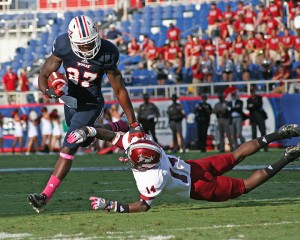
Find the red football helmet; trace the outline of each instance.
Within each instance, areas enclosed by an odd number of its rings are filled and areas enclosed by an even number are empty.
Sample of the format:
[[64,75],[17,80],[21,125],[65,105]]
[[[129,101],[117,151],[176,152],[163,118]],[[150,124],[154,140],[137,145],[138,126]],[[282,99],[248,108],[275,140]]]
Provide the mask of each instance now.
[[150,140],[144,139],[140,139],[135,142],[128,147],[127,153],[131,167],[135,169],[141,170],[144,169],[149,169],[154,167],[160,162],[161,154],[161,149],[159,145],[154,142]]

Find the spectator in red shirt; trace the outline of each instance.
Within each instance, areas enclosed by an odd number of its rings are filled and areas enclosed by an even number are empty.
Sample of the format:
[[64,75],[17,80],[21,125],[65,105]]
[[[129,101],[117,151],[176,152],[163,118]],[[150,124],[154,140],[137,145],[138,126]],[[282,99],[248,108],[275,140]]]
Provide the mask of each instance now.
[[300,61],[300,35],[296,36],[295,35],[294,42],[294,50],[295,62]]
[[213,43],[211,38],[207,38],[206,41],[206,43],[204,47],[204,50],[207,51],[208,56],[209,56],[213,63],[214,63],[215,59],[215,54],[216,48],[214,44]]
[[242,35],[239,34],[233,42],[232,47],[232,57],[233,59],[235,64],[241,64],[243,60],[243,56],[245,52],[244,50],[245,44],[242,38]]
[[256,33],[255,38],[254,44],[252,46],[250,51],[251,51],[250,55],[250,59],[253,64],[261,64],[261,60],[262,62],[264,51],[265,53],[266,42],[264,38],[264,34],[262,33]]
[[140,54],[141,52],[141,48],[136,38],[131,38],[130,42],[128,44],[128,55],[131,56],[136,56]]
[[193,42],[191,52],[192,56],[191,61],[191,65],[193,66],[197,63],[195,62],[200,62],[200,59],[203,47],[199,40],[199,37],[198,36],[194,36],[193,38]]
[[[18,85],[18,78],[17,74],[16,74],[11,70],[11,66],[7,66],[6,69],[7,71],[5,75],[4,75],[2,80],[4,87],[5,92],[7,93],[16,91],[16,89]],[[9,94],[8,97],[8,103],[10,104],[15,101],[15,98],[16,96],[12,94]]]
[[244,7],[244,3],[243,1],[239,1],[237,5],[238,5],[237,9],[235,13],[234,18],[237,20],[239,17],[239,15],[244,15],[245,12]]
[[182,53],[180,48],[176,45],[176,41],[170,41],[169,46],[166,50],[165,54],[166,60],[166,61],[170,63],[171,66],[176,65],[178,60],[176,59],[177,57],[181,59],[182,59]]
[[143,37],[141,44],[140,44],[142,52],[143,51],[145,51],[145,49],[146,49],[148,45],[150,40],[148,36],[148,35],[145,34],[141,37]]
[[244,33],[245,25],[246,25],[244,17],[244,15],[240,14],[239,16],[238,14],[238,19],[234,22],[233,26],[236,33],[241,34],[243,35]]
[[271,32],[271,36],[267,39],[266,43],[267,43],[266,47],[267,51],[269,51],[270,56],[275,62],[280,60],[281,57],[278,50],[280,45],[280,40],[276,33],[276,31],[274,28]]
[[250,5],[246,7],[245,10],[244,20],[246,25],[245,26],[246,29],[253,29],[254,32],[254,25],[256,21],[256,14],[253,10],[251,5]]
[[282,24],[282,8],[281,4],[275,3],[274,0],[270,0],[270,3],[268,8],[267,9],[267,10],[272,18],[276,20],[279,24]]
[[179,28],[175,27],[173,23],[170,23],[169,25],[169,29],[167,31],[167,37],[170,43],[170,41],[176,41],[179,45],[180,39],[180,34],[181,32]]
[[[229,19],[225,19],[225,20],[221,22],[222,21],[217,20],[217,25],[218,25],[216,30],[214,31],[218,31],[215,33],[217,33],[215,37],[220,36],[225,39],[226,38],[230,36],[231,35],[233,34],[230,34],[230,31],[233,32],[233,28],[231,24]],[[232,30],[229,29],[232,28]]]
[[196,84],[197,83],[201,83],[203,80],[203,74],[201,70],[201,65],[200,61],[195,62],[192,66],[193,78],[192,83]]
[[210,11],[208,13],[208,18],[207,16],[208,23],[208,27],[207,32],[209,36],[212,36],[212,32],[217,29],[217,22],[215,21],[219,20],[222,21],[223,17],[221,10],[216,7],[216,3],[212,2],[210,5]]
[[146,59],[147,63],[147,68],[148,70],[152,70],[152,66],[155,60],[156,59],[157,59],[159,53],[159,49],[155,46],[154,41],[151,39],[149,39],[149,42],[145,50]]
[[[19,81],[18,84],[19,84],[18,88],[19,88],[21,92],[28,92],[30,89],[30,83],[27,76],[26,70],[24,68],[20,68],[18,72],[18,77]],[[26,95],[27,103],[35,103],[35,100],[33,94],[29,93],[27,94]]]
[[267,20],[266,18],[267,14],[267,10],[265,9],[263,4],[261,2],[259,5],[259,9],[257,13],[257,16],[254,27],[257,32],[261,32],[265,33],[266,32],[267,24]]
[[256,39],[254,35],[254,32],[252,31],[247,31],[247,39],[245,41],[245,46],[246,52],[249,56],[251,62],[253,63],[255,60],[256,55],[255,52],[255,45]]
[[218,45],[217,43],[216,53],[217,59],[217,64],[218,66],[222,64],[224,56],[225,53],[230,50],[231,45],[230,43],[225,41],[222,37],[218,37],[217,40]]
[[230,4],[227,4],[226,7],[226,9],[223,15],[223,17],[224,21],[220,21],[221,23],[220,27],[221,33],[221,35],[224,39],[228,37],[228,36],[232,36],[234,33],[233,23],[234,21],[234,12],[232,12],[230,8]]
[[230,4],[226,4],[225,11],[223,14],[224,19],[230,19],[228,20],[232,21],[234,17],[234,12],[231,11],[231,7]]
[[291,60],[287,51],[285,47],[281,45],[280,44],[279,51],[281,57],[280,60],[281,64],[284,68],[285,70],[290,72],[291,68]]
[[[192,70],[193,76],[192,83],[195,84],[201,83],[203,80],[203,74],[201,70],[201,63],[199,62],[194,62],[196,63],[192,65]],[[191,86],[188,88],[188,92],[195,95],[199,95],[200,93],[200,87],[197,87]]]
[[276,36],[279,29],[279,25],[278,22],[274,19],[272,17],[269,13],[266,17],[267,21],[267,27],[266,31],[268,35],[272,35],[271,34],[274,29],[276,33]]
[[297,31],[294,24],[294,20],[296,16],[300,15],[300,2],[296,3],[297,5],[294,6],[292,2],[289,2],[289,6],[290,12],[289,16],[290,18],[290,25],[293,31],[296,32],[297,32]]
[[18,77],[19,81],[18,83],[19,87],[18,88],[22,91],[20,92],[25,92],[29,91],[29,82],[26,72],[27,71],[23,68],[22,67],[19,71],[19,75]]
[[285,28],[284,31],[284,36],[280,37],[280,41],[281,43],[285,48],[288,52],[290,58],[292,58],[292,51],[293,51],[292,49],[294,45],[294,36],[290,35],[290,30],[287,28]]
[[158,50],[159,54],[161,54],[165,60],[167,58],[165,58],[167,47],[168,49],[168,44],[165,43],[164,45],[159,47]]
[[192,51],[193,41],[193,37],[192,35],[188,35],[187,38],[186,42],[184,46],[184,56],[185,68],[187,68],[191,67]]

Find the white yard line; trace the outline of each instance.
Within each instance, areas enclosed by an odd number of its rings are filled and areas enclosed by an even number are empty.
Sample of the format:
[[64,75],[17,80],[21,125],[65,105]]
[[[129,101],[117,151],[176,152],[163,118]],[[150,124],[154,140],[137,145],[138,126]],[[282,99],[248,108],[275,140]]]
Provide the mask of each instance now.
[[[227,228],[232,228],[251,227],[271,226],[285,225],[294,224],[300,224],[300,221],[292,222],[287,221],[283,221],[281,222],[272,222],[256,224],[232,224],[220,225],[216,225],[201,227],[197,227],[179,228],[175,228],[161,229],[160,231],[168,232],[171,231],[183,231],[202,230],[218,229]],[[116,232],[106,232],[107,234],[116,235],[139,233],[144,234],[149,233],[155,231],[157,231],[157,229],[151,229],[149,230],[145,230],[137,232],[137,231]]]
[[[107,171],[127,171],[131,170],[127,167],[75,167],[70,170],[70,171],[75,172],[88,172]],[[34,167],[30,168],[4,168],[0,169],[0,173],[3,172],[3,173],[12,172],[52,172],[54,168],[41,168]],[[269,165],[240,165],[242,166],[237,166],[232,170],[242,170],[246,171],[253,170],[263,169]],[[287,170],[298,171],[300,170],[300,166],[287,166],[282,170]]]
[[[58,234],[54,236],[46,239],[61,240],[80,240],[103,239],[137,239],[136,234],[142,234],[138,239],[143,240],[166,240],[175,238],[177,236],[171,235],[161,235],[152,236],[148,234],[152,232],[157,232],[157,229],[151,229],[149,230],[137,231],[115,232],[106,232],[107,236],[94,236],[86,237],[81,233],[72,235],[68,235]],[[165,232],[174,232],[178,231],[183,232],[197,230],[225,229],[228,228],[254,227],[271,226],[287,225],[296,224],[296,225],[300,224],[300,221],[293,222],[285,221],[280,222],[270,222],[258,224],[234,224],[216,225],[201,227],[176,228],[171,228],[159,230]],[[0,235],[0,239],[24,239],[22,238],[31,239],[44,239],[39,237],[32,237],[32,234],[25,233],[21,233],[13,234],[2,232]],[[135,233],[135,236],[130,235]]]
[[14,234],[10,233],[0,232],[0,239],[19,239],[26,238],[32,235],[33,234],[23,233],[16,233]]

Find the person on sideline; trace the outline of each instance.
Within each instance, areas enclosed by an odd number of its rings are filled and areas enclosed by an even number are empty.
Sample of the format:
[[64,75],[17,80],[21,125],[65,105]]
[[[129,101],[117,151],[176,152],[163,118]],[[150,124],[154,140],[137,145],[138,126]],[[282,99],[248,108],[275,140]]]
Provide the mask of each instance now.
[[207,130],[208,131],[209,126],[210,122],[210,116],[212,112],[212,108],[210,104],[208,103],[207,102],[207,97],[206,95],[202,95],[202,102],[196,105],[194,110],[196,122],[197,123],[198,137],[199,147],[201,152],[206,152]]
[[178,99],[176,94],[173,94],[171,100],[172,98],[172,104],[168,107],[167,112],[168,115],[170,128],[172,132],[173,142],[173,153],[175,153],[179,150],[178,137],[178,135],[180,139],[180,143],[181,147],[180,152],[185,152],[185,139],[183,138],[182,129],[182,122],[185,117],[185,113],[182,104],[177,102],[177,98]]
[[[249,111],[249,117],[251,125],[252,133],[252,139],[256,139],[257,137],[257,126],[259,130],[261,135],[262,136],[266,135],[266,127],[265,120],[267,119],[267,115],[263,108],[263,103],[262,96],[256,94],[256,89],[257,88],[253,87],[250,90],[250,96],[247,100],[247,108]],[[264,148],[264,151],[268,151],[268,147],[267,144]]]
[[142,103],[139,107],[137,111],[138,115],[138,119],[146,133],[151,135],[156,143],[157,141],[158,143],[156,136],[155,128],[158,118],[160,115],[160,113],[158,107],[153,103],[149,102],[149,95],[148,93],[144,93],[143,96],[144,103]]

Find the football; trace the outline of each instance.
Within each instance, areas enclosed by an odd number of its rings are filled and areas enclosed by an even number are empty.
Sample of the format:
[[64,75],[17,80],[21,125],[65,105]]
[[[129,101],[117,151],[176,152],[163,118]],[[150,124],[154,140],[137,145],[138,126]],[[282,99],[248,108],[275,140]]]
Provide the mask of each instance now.
[[67,78],[62,73],[58,72],[54,72],[49,76],[48,81],[48,86],[49,88],[52,87],[56,89],[60,89],[65,85],[67,85]]

